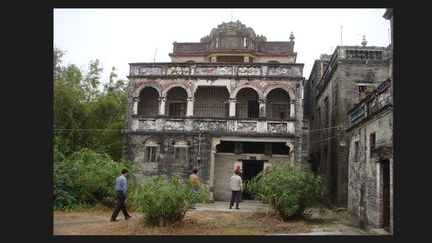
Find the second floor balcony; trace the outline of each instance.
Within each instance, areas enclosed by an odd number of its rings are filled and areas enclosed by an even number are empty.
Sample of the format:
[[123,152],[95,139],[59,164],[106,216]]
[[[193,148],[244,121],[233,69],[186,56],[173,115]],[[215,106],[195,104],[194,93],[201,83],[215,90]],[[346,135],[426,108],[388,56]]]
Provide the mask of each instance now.
[[175,87],[169,90],[165,97],[160,97],[158,91],[152,87],[147,87],[141,90],[139,97],[134,98],[131,116],[131,121],[129,130],[134,132],[141,131],[204,131],[226,133],[269,133],[294,134],[295,114],[296,101],[290,98],[289,93],[285,90],[278,88],[272,90],[266,94],[265,98],[260,98],[257,92],[251,88],[246,88],[242,89],[232,98],[225,87],[201,87],[195,92],[193,97],[189,97],[186,91],[180,87]]
[[387,106],[393,106],[393,101],[392,96],[390,90],[391,80],[389,79],[376,88],[376,89],[363,99],[355,106],[348,112],[349,118],[349,123],[351,127],[357,124],[368,117],[373,115],[380,110]]

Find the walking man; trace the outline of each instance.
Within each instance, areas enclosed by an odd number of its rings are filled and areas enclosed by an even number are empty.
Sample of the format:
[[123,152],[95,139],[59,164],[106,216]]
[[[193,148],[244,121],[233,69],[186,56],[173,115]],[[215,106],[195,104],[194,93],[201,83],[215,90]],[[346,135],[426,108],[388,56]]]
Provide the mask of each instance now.
[[236,209],[239,209],[240,196],[243,190],[243,186],[242,179],[239,175],[240,171],[236,170],[234,172],[235,174],[231,176],[230,181],[230,188],[232,192],[231,198],[230,201],[230,205],[229,209],[232,209],[233,204],[234,206],[234,200],[236,203]]
[[128,170],[124,169],[120,172],[123,174],[116,178],[115,183],[115,189],[117,196],[117,204],[112,214],[110,221],[117,221],[116,219],[118,215],[120,210],[122,210],[126,220],[132,217],[128,214],[125,204],[125,202],[127,191],[127,182]]

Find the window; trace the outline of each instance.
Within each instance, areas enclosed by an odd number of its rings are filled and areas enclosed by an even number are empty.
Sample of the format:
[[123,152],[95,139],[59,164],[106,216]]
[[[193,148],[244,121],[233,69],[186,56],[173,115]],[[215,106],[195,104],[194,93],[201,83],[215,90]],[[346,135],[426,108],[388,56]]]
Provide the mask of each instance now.
[[182,163],[187,162],[188,158],[188,156],[187,151],[188,147],[175,147],[174,154],[175,160],[176,162],[180,162]]
[[264,143],[264,149],[263,153],[266,155],[272,155],[272,143]]
[[229,117],[229,106],[230,106],[229,102],[225,102],[224,106],[225,108],[225,117]]
[[330,110],[328,97],[327,96],[324,100],[325,107],[323,108],[325,108],[324,121],[324,127],[328,127],[329,125],[329,118]]
[[244,149],[244,143],[240,142],[235,142],[234,152],[235,154],[239,154],[243,153]]
[[364,98],[371,92],[375,89],[375,85],[373,84],[357,84],[358,86],[359,99],[363,99]]
[[243,46],[245,47],[247,46],[247,40],[245,36],[243,39],[244,44],[243,42]]
[[158,147],[156,146],[146,146],[145,149],[145,155],[144,157],[146,162],[156,162],[157,153],[158,151]]
[[356,141],[354,144],[354,161],[358,161],[359,157],[359,141]]
[[273,118],[278,118],[282,119],[288,117],[287,110],[288,112],[288,105],[286,104],[273,104]]
[[257,100],[248,100],[248,118],[258,118],[259,116],[259,104]]
[[170,102],[169,105],[169,115],[171,116],[180,117],[185,116],[185,104],[182,102]]
[[375,133],[371,133],[370,136],[370,142],[369,140],[370,145],[370,149],[371,153],[374,148],[375,150],[376,145],[376,133],[374,132]]

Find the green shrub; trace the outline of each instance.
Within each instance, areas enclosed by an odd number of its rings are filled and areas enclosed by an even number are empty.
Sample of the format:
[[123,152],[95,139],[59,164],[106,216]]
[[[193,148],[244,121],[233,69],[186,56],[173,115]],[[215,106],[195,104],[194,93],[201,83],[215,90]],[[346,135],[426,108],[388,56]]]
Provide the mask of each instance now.
[[313,203],[324,199],[325,188],[320,177],[314,175],[310,169],[301,164],[296,164],[292,162],[286,161],[275,167],[261,172],[246,184],[245,190],[250,193],[255,199],[260,200],[265,203],[269,203],[272,208],[276,210],[274,211],[285,220],[294,216],[304,216],[305,209]]
[[144,213],[146,223],[155,226],[164,226],[182,221],[192,202],[200,203],[208,201],[208,191],[205,185],[199,182],[198,181],[199,191],[194,193],[192,190],[192,185],[189,179],[182,179],[180,173],[175,173],[169,176],[163,175],[155,176],[138,184],[130,196],[131,203],[138,212]]
[[119,162],[114,161],[106,154],[101,154],[89,149],[85,148],[65,156],[55,144],[54,149],[54,172],[53,176],[54,204],[54,209],[72,209],[79,205],[84,206],[93,206],[99,203],[103,203],[107,197],[115,197],[114,186],[115,179],[120,173],[123,168],[127,168],[131,172],[128,174],[133,174],[133,168],[131,164],[125,161]]

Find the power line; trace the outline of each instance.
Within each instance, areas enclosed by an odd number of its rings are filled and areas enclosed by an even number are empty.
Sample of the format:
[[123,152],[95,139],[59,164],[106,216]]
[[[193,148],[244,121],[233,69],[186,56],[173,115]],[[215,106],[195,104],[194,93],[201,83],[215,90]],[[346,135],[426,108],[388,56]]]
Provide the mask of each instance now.
[[54,129],[52,130],[57,131],[74,132],[120,132],[127,131],[123,129],[117,130],[101,129]]
[[314,131],[329,130],[335,128],[339,128],[342,126],[336,126],[332,127],[328,127],[319,129],[307,130],[306,130],[302,132],[309,133]]
[[336,137],[340,135],[341,134],[337,134],[337,135],[324,139],[316,141],[311,142],[307,142],[309,143],[307,144],[316,143],[329,140]]

